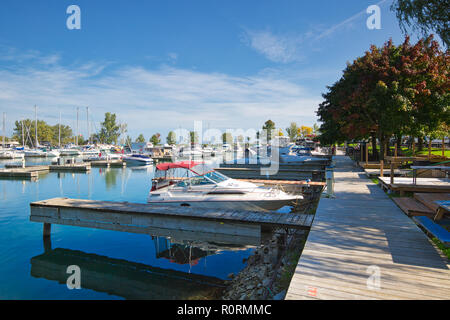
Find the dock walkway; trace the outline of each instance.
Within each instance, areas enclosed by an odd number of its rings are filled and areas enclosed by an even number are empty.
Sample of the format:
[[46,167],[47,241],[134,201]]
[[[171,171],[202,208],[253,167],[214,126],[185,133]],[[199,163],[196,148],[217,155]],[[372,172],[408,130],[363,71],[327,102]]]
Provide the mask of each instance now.
[[426,236],[412,220],[406,216],[380,188],[365,177],[365,173],[360,171],[347,156],[335,156],[335,198],[321,198],[306,244],[299,261],[286,296],[286,300],[312,299],[448,299],[450,295],[450,278],[449,261],[431,243]]

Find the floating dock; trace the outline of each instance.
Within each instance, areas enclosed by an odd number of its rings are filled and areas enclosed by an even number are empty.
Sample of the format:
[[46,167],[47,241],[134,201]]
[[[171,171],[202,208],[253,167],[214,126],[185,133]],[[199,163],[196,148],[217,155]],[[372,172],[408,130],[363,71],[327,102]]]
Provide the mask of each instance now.
[[91,170],[91,165],[88,163],[73,163],[73,164],[53,165],[49,165],[50,171],[61,171],[80,172],[86,172]]
[[168,207],[137,203],[85,200],[79,199],[55,198],[31,203],[30,221],[44,223],[44,236],[50,235],[50,224],[58,224],[102,229],[136,233],[153,234],[161,229],[208,233],[213,237],[217,235],[226,235],[253,238],[260,238],[262,232],[276,228],[309,229],[315,215],[295,213],[261,212],[211,210],[184,207]]
[[313,223],[286,296],[288,300],[307,299],[417,299],[421,300],[436,299],[448,299],[450,295],[450,277],[449,260],[438,251],[420,228],[397,207],[381,188],[366,178],[364,172],[358,172],[349,157],[337,156],[335,172],[335,198],[324,198],[320,200]]
[[91,161],[89,162],[92,167],[105,167],[109,168],[112,167],[116,167],[121,168],[126,167],[126,162],[122,160],[94,160],[96,161]]
[[0,169],[0,177],[9,178],[33,179],[37,179],[39,175],[39,174],[48,173],[49,171],[49,166],[43,166],[31,166],[23,168],[22,167],[18,168]]

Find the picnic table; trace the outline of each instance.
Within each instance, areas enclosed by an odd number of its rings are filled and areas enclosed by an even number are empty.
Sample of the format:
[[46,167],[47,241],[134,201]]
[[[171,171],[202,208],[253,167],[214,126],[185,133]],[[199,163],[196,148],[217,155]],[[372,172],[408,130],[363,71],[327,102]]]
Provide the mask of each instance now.
[[422,169],[429,170],[433,170],[450,171],[450,166],[411,166],[411,168],[413,171],[413,185],[416,185],[417,181],[417,170]]

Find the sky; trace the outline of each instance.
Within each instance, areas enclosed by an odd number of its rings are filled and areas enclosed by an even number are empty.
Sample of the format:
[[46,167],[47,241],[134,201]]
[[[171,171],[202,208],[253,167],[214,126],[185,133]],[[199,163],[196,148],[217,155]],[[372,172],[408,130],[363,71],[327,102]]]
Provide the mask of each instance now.
[[[317,122],[316,111],[327,86],[338,80],[347,63],[364,54],[372,44],[380,46],[390,38],[398,45],[404,38],[394,13],[390,10],[391,0],[317,0],[313,1],[291,0],[193,0],[189,1],[95,0],[27,0],[1,0],[0,5],[0,112],[6,112],[6,134],[12,136],[15,119],[34,118],[34,105],[37,105],[38,117],[52,125],[57,124],[61,112],[62,123],[75,128],[77,108],[79,108],[79,133],[87,135],[86,107],[89,107],[90,132],[99,131],[105,112],[116,113],[118,120],[127,124],[128,134],[134,139],[142,132],[147,140],[157,131],[164,139],[169,131],[181,128],[193,130],[195,121],[202,121],[203,129],[260,129],[267,119],[273,120],[278,128],[285,129],[293,121],[300,125],[311,126]],[[370,5],[378,5],[381,10],[381,28],[370,30],[365,23],[372,14],[365,12]],[[66,21],[72,14],[65,11],[71,4],[80,7],[81,29],[68,29]]]

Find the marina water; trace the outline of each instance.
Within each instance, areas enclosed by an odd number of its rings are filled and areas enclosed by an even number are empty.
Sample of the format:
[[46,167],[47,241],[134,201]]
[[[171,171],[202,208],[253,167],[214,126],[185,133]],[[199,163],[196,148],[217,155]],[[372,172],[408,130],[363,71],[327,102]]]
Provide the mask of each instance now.
[[[30,202],[58,197],[145,203],[151,184],[154,168],[148,167],[109,168],[94,168],[88,173],[60,173],[52,172],[39,176],[38,181],[20,180],[0,180],[0,261],[0,299],[207,299],[220,297],[220,292],[230,273],[236,274],[245,267],[244,261],[251,255],[254,249],[250,246],[224,246],[220,244],[192,243],[179,239],[159,237],[148,235],[60,225],[52,225],[51,243],[43,243],[43,224],[29,221]],[[66,272],[67,266],[81,264],[81,289],[69,290],[65,280],[71,275]],[[27,159],[27,165],[51,163],[46,159]],[[0,160],[1,167],[13,161]]]

